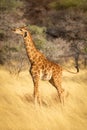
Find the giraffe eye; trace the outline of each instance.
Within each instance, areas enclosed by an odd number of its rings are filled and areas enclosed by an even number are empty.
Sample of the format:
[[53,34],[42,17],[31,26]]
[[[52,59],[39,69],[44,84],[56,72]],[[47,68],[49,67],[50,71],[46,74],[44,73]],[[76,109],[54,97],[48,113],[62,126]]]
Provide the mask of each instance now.
[[22,31],[22,29],[19,30]]

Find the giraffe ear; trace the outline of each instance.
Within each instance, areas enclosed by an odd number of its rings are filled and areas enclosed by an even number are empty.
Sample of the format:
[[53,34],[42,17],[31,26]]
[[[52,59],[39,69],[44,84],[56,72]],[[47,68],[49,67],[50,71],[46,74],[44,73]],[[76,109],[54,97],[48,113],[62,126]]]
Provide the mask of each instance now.
[[24,35],[25,38],[27,36],[27,32],[25,32]]
[[23,29],[27,29],[28,25],[22,27]]

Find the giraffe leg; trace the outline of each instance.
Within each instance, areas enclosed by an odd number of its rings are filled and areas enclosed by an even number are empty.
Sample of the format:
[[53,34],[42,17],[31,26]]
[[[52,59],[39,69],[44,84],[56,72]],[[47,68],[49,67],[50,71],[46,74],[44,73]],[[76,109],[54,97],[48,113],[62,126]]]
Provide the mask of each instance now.
[[33,78],[34,88],[34,98],[35,104],[38,104],[38,102],[40,106],[41,105],[41,101],[39,93],[39,87],[38,82],[39,84],[39,79],[40,78],[37,77]]
[[56,88],[58,93],[59,99],[62,104],[64,104],[64,91],[65,91],[61,86],[61,81],[59,77],[58,78],[54,76],[53,76],[49,82]]

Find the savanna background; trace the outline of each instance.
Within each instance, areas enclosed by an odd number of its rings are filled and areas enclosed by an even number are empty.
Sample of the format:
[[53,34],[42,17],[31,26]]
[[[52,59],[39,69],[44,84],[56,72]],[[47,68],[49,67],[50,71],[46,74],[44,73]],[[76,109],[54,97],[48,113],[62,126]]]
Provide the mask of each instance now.
[[[0,130],[87,130],[87,0],[26,0],[0,0]],[[39,49],[49,60],[59,64],[64,67],[62,85],[69,94],[65,101],[65,105],[63,107],[60,103],[55,88],[47,82],[40,81],[40,92],[42,100],[42,107],[35,107],[34,103],[33,94],[33,84],[32,79],[29,72],[30,63],[27,57],[22,37],[18,35],[12,33],[11,28],[27,25],[31,33],[37,49]],[[78,71],[80,72],[75,74],[69,73],[66,69],[71,70],[69,71],[74,72]]]

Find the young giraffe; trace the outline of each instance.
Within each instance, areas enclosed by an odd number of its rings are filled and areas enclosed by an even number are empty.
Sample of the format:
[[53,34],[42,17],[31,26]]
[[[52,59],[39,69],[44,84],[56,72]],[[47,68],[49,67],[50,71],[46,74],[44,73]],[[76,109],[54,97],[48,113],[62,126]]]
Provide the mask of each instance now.
[[57,90],[59,98],[61,103],[64,103],[64,90],[61,86],[62,67],[59,65],[49,61],[41,52],[37,50],[35,46],[30,33],[27,29],[26,27],[19,27],[21,28],[17,28],[13,29],[13,32],[19,34],[23,36],[24,40],[24,42],[26,49],[27,54],[29,59],[31,63],[31,65],[30,72],[33,80],[34,86],[34,95],[35,103],[37,103],[41,104],[41,100],[39,94],[39,82],[40,78],[42,80],[48,80]]

